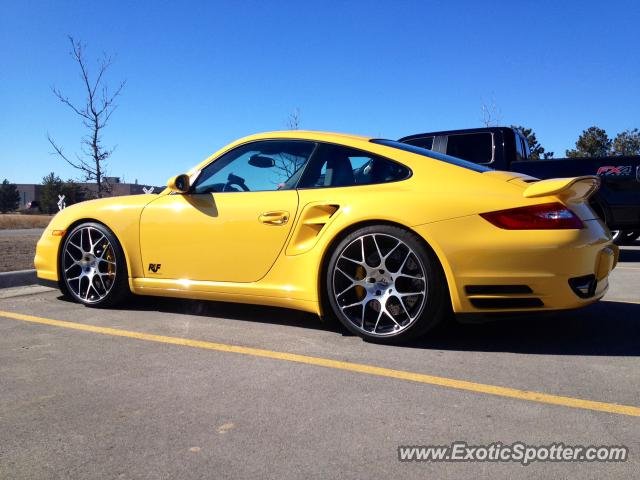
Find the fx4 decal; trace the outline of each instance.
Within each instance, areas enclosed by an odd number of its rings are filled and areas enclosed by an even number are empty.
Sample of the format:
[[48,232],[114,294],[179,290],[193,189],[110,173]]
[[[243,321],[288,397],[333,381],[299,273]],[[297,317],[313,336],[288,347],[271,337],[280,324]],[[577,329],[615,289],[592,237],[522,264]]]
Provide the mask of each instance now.
[[158,273],[159,269],[161,268],[161,264],[150,263],[148,269],[148,271],[154,273]]
[[630,176],[633,174],[632,170],[632,166],[603,166],[599,167],[597,171],[597,175],[610,176]]

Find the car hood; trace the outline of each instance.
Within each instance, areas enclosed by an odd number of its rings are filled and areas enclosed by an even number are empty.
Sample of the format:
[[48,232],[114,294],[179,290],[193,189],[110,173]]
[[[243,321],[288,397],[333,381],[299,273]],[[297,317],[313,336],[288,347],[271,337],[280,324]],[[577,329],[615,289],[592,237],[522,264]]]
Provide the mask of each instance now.
[[142,208],[152,201],[158,198],[158,194],[140,194],[138,195],[130,195],[109,197],[87,200],[70,206],[65,209],[76,209],[93,208],[102,210],[107,208],[112,209],[117,209],[137,207]]
[[147,205],[154,200],[158,198],[158,194],[142,194],[140,195],[135,195],[112,197],[83,201],[69,206],[57,213],[50,223],[48,229],[65,229],[70,225],[78,220],[85,219],[103,221],[107,219],[118,217],[139,217],[139,212]]

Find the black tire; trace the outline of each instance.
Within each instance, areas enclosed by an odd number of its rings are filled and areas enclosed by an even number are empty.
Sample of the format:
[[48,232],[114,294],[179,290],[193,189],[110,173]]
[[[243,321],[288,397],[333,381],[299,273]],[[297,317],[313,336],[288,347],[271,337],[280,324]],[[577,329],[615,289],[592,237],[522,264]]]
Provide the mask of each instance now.
[[613,239],[614,243],[618,245],[626,245],[633,244],[640,236],[640,231],[620,230],[612,230]]
[[[323,298],[328,311],[348,330],[368,341],[379,343],[400,343],[421,337],[441,323],[451,306],[445,278],[438,260],[417,235],[402,228],[388,225],[373,225],[358,229],[349,234],[338,243],[331,253],[325,269]],[[371,245],[375,245],[376,250],[370,255]],[[356,270],[345,271],[354,265]],[[419,292],[422,287],[425,294],[410,292]]]
[[[121,245],[112,231],[104,225],[96,222],[86,222],[78,225],[65,235],[59,257],[59,286],[63,295],[77,302],[89,307],[103,308],[112,307],[120,303],[129,296],[128,271],[124,254]],[[80,274],[80,279],[73,279]]]

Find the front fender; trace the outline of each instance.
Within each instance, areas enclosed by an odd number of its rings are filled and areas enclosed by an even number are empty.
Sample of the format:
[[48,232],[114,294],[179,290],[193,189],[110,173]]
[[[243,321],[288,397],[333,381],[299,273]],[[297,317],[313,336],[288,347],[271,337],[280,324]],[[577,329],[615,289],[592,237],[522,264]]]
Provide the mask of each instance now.
[[112,231],[120,243],[126,259],[130,278],[143,276],[143,271],[140,250],[139,223],[142,210],[157,195],[136,195],[138,196],[118,197],[82,202],[69,207],[58,213],[52,220],[43,233],[37,245],[34,262],[38,277],[47,280],[58,281],[58,258],[63,239],[77,224],[84,222],[97,222],[103,224]]

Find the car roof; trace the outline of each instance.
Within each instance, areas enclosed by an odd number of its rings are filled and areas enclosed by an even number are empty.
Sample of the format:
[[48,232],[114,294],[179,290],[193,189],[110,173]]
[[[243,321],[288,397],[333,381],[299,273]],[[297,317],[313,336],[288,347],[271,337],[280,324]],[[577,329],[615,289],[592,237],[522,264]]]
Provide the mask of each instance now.
[[428,160],[443,166],[460,166],[453,162],[439,158],[440,154],[426,150],[420,153],[412,152],[408,145],[390,145],[384,142],[392,143],[396,141],[364,136],[333,132],[302,130],[282,130],[258,133],[241,138],[217,151],[188,171],[187,175],[192,175],[199,171],[217,158],[229,151],[247,143],[263,140],[277,140],[281,139],[302,140],[331,143],[350,147],[372,153],[401,163],[412,169],[419,168]]
[[301,130],[281,130],[254,134],[239,139],[217,151],[188,172],[190,174],[200,169],[222,154],[236,147],[249,142],[261,140],[288,139],[317,141],[340,144],[370,150],[371,145],[370,141],[372,137],[332,132]]
[[288,139],[292,138],[297,139],[336,141],[340,142],[346,140],[368,142],[372,137],[333,132],[305,130],[283,130],[279,131],[273,131],[254,134],[238,140],[238,143],[260,139],[264,139],[283,138]]

